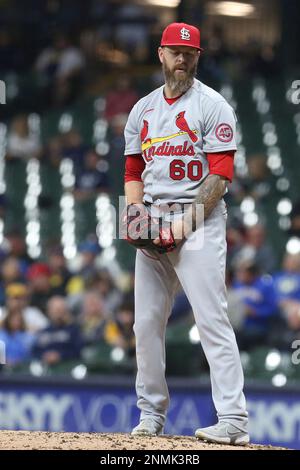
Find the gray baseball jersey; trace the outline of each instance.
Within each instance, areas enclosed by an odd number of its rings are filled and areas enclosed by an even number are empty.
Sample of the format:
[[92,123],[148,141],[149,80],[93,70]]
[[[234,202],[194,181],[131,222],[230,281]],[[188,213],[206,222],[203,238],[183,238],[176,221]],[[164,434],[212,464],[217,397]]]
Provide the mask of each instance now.
[[195,79],[192,87],[178,100],[170,106],[164,98],[162,86],[140,100],[133,108],[129,116],[125,131],[125,138],[126,142],[125,155],[136,154],[142,154],[146,164],[142,177],[144,185],[144,200],[151,203],[179,202],[184,203],[192,202],[197,194],[197,189],[209,171],[206,153],[222,152],[228,150],[236,150],[235,134],[236,130],[236,118],[233,110],[223,97],[211,88]]

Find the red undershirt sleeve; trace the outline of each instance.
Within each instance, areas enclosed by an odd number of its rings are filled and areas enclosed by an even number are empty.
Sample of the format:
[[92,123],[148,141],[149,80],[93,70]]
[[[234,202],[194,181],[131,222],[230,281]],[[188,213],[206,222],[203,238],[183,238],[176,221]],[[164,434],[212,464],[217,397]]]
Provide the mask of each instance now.
[[227,178],[231,182],[232,182],[234,171],[234,156],[235,152],[234,150],[228,151],[213,153],[207,153],[207,158],[209,166],[209,174],[216,174]]
[[141,154],[136,154],[134,155],[126,155],[125,170],[125,175],[124,177],[125,183],[131,181],[138,181],[142,182],[142,180],[141,176],[145,168],[145,163],[143,159]]

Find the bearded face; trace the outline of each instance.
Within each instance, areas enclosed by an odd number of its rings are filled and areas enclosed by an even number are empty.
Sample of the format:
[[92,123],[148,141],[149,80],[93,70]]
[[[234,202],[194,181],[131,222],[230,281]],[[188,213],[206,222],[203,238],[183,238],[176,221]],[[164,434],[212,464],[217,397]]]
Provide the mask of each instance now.
[[194,78],[196,74],[198,58],[195,56],[191,55],[186,59],[180,61],[172,60],[172,56],[170,59],[166,56],[162,56],[162,63],[163,71],[166,83],[173,93],[179,95],[184,93],[192,86]]

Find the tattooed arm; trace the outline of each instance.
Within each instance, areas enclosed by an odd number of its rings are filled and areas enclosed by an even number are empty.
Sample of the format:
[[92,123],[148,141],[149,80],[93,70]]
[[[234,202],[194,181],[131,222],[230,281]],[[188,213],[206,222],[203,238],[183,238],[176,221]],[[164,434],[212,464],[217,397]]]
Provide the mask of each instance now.
[[[199,191],[192,205],[193,209],[199,204],[204,204],[204,219],[206,219],[212,212],[215,207],[224,194],[225,190],[227,186],[227,179],[219,175],[214,174],[210,174],[205,180],[201,186],[200,185]],[[193,217],[193,222],[195,222],[195,210],[193,210]]]
[[126,204],[130,204],[132,203],[139,204],[143,204],[144,187],[143,183],[139,181],[129,181],[125,183],[125,190]]
[[205,180],[201,185],[193,203],[191,205],[184,217],[183,221],[178,221],[173,224],[173,232],[177,242],[183,238],[185,238],[191,233],[192,229],[196,229],[198,225],[202,222],[203,214],[202,210],[204,209],[204,220],[208,218],[217,204],[224,194],[226,189],[228,180],[222,176],[214,174],[209,174]]

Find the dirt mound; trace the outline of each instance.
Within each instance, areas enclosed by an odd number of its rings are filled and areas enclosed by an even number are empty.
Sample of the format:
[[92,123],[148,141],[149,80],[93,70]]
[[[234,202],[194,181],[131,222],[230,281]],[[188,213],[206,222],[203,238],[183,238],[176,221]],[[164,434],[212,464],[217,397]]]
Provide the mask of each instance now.
[[128,434],[108,434],[86,433],[69,433],[47,432],[9,431],[0,431],[0,450],[124,450],[183,450],[187,451],[202,450],[224,450],[228,449],[233,450],[283,450],[283,448],[268,446],[256,445],[252,444],[246,447],[218,445],[201,442],[192,437],[184,436],[169,436],[167,435],[159,437],[134,437]]

